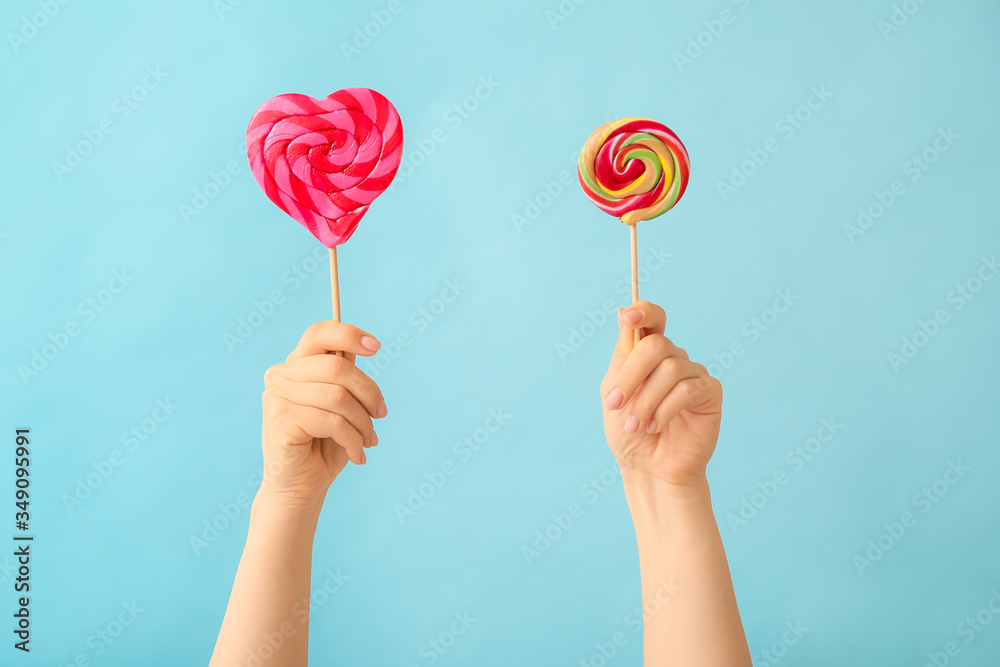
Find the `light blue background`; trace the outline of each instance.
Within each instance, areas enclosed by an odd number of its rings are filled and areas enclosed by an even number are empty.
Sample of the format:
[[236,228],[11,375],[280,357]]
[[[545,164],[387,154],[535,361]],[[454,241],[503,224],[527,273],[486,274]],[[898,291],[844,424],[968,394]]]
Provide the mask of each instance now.
[[[668,335],[707,365],[739,341],[745,352],[719,373],[726,392],[723,436],[710,469],[715,504],[752,652],[757,657],[797,621],[809,629],[779,662],[814,665],[920,665],[954,639],[962,651],[952,664],[982,665],[1000,653],[1000,618],[965,643],[956,626],[985,606],[999,580],[997,518],[1000,280],[991,281],[959,311],[947,295],[1000,250],[995,204],[1000,6],[988,0],[929,3],[886,37],[877,26],[894,12],[892,2],[585,2],[579,6],[549,2],[479,3],[410,0],[349,63],[341,48],[388,3],[243,2],[229,11],[201,2],[69,3],[16,49],[7,35],[2,50],[6,163],[0,245],[3,322],[3,532],[12,520],[12,429],[28,425],[33,433],[34,641],[30,658],[3,644],[3,664],[66,665],[81,653],[98,665],[207,665],[245,538],[247,510],[197,555],[188,540],[244,493],[260,464],[260,395],[265,368],[284,359],[306,326],[331,314],[326,262],[295,290],[282,277],[318,245],[258,191],[239,148],[249,116],[267,97],[290,91],[320,96],[349,85],[373,87],[392,99],[404,120],[407,161],[439,127],[446,140],[377,202],[341,255],[344,317],[389,341],[406,331],[413,341],[377,375],[391,409],[368,467],[345,471],[329,495],[316,542],[314,584],[338,568],[351,579],[312,615],[313,664],[426,665],[419,649],[466,609],[477,620],[437,665],[578,665],[619,630],[629,642],[609,664],[640,664],[641,640],[623,620],[639,601],[637,555],[627,509],[618,484],[589,503],[581,487],[612,464],[602,433],[597,390],[617,329],[583,325],[606,299],[625,305],[628,233],[587,201],[573,182],[520,230],[511,219],[563,172],[595,126],[626,114],[660,118],[684,139],[694,162],[689,192],[674,211],[639,228],[643,262],[657,246],[672,258],[644,282],[641,293],[669,311]],[[402,525],[392,507],[450,458],[459,471]],[[573,502],[583,502],[584,515],[530,566],[520,550]],[[910,362],[894,370],[887,358],[939,308],[951,318]],[[853,244],[844,229],[897,178],[907,192]],[[223,336],[276,288],[285,300],[245,342],[230,351]],[[73,172],[58,178],[52,165],[106,117],[115,128]],[[917,523],[863,574],[853,560],[908,510]],[[772,136],[781,148],[725,201],[717,185]],[[24,381],[17,370],[71,321],[81,330],[37,376]],[[468,462],[451,449],[500,407],[511,417]],[[948,126],[960,137],[916,183],[902,170]],[[970,470],[924,515],[912,499],[959,459]],[[133,452],[120,438],[168,397],[180,407]],[[63,498],[117,449],[125,461],[71,512]],[[780,470],[789,478],[746,524],[734,530],[727,518]],[[143,612],[100,656],[90,638],[133,599]],[[454,278],[468,288],[423,332],[411,318]],[[124,267],[135,278],[90,322],[77,309]],[[800,471],[785,456],[815,435],[824,417],[844,426]],[[814,85],[834,94],[789,138],[775,124],[807,101]],[[673,60],[727,7],[735,19],[684,68]],[[141,82],[148,66],[168,75],[125,119],[111,105]],[[187,223],[180,211],[234,159],[240,172]],[[772,304],[779,289],[798,298],[756,341],[740,330]],[[501,85],[456,127],[444,114],[475,91],[481,75]],[[20,0],[4,4],[2,31],[17,33],[40,5]],[[3,615],[13,612],[12,575],[0,570]],[[559,357],[574,327],[592,334],[577,352]]]

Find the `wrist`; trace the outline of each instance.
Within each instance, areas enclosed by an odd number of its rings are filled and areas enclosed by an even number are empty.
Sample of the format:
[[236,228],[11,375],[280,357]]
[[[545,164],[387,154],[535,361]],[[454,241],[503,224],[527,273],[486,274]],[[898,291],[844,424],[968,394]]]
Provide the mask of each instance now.
[[682,483],[670,483],[641,470],[630,470],[622,469],[622,474],[624,489],[627,502],[637,528],[649,525],[658,525],[673,518],[693,514],[703,514],[706,509],[711,513],[711,495],[708,481],[704,474],[691,477]]
[[273,516],[294,525],[305,525],[317,523],[325,498],[325,492],[316,498],[301,498],[273,489],[264,481],[258,490],[251,507],[251,519],[256,515]]

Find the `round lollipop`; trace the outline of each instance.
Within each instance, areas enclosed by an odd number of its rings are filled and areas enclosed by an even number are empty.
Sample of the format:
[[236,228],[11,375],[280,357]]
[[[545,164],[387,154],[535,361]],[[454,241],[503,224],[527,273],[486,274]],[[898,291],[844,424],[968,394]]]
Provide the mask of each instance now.
[[254,178],[270,200],[311,232],[330,251],[334,320],[340,321],[339,289],[337,271],[336,246],[348,240],[373,201],[390,185],[400,164],[403,139],[401,122],[395,107],[378,92],[365,88],[347,88],[319,100],[300,94],[283,94],[265,101],[252,116],[247,131],[247,153]]
[[[649,119],[629,117],[606,123],[591,134],[580,153],[578,164],[578,175],[581,186],[590,200],[603,211],[616,216],[631,228],[632,302],[638,301],[637,222],[657,217],[669,210],[680,200],[686,190],[690,171],[689,157],[686,149],[676,134],[663,124]],[[636,342],[640,334],[636,330]]]

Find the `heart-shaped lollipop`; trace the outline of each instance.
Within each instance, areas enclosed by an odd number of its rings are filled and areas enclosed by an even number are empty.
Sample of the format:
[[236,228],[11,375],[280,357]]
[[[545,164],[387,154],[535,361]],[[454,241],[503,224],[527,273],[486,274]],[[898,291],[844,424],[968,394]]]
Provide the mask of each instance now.
[[267,100],[254,112],[247,130],[247,151],[253,177],[271,201],[306,228],[326,247],[331,248],[348,241],[371,204],[391,183],[401,162],[403,138],[399,115],[388,99],[376,91],[365,88],[349,88],[335,92],[320,101],[303,94],[283,94]]

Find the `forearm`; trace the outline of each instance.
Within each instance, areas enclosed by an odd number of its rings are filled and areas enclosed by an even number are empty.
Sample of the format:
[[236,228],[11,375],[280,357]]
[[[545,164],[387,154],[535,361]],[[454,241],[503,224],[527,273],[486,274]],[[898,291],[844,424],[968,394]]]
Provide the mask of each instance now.
[[239,665],[260,664],[269,667],[306,667],[308,655],[308,604],[313,541],[322,500],[314,507],[289,510],[259,491],[251,509],[249,532],[217,643],[209,667],[235,667]]
[[751,662],[724,549],[712,509],[707,480],[678,490],[647,474],[623,470],[626,495],[635,525],[640,561],[644,622],[644,664],[648,667],[664,667],[676,665],[698,665],[702,667],[749,667]]

